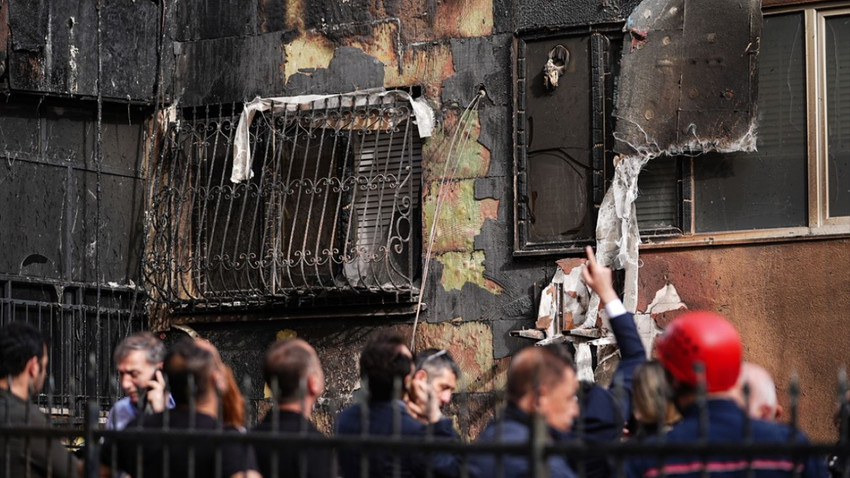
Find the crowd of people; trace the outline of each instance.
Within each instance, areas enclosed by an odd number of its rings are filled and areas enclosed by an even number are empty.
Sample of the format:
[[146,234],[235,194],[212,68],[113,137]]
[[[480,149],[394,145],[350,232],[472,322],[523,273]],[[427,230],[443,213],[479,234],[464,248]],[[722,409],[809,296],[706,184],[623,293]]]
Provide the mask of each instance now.
[[[245,477],[457,477],[530,477],[534,465],[527,456],[478,452],[462,455],[454,451],[429,451],[412,448],[392,451],[377,447],[319,446],[324,437],[311,420],[314,409],[326,386],[320,358],[310,344],[300,339],[284,339],[273,344],[263,357],[262,372],[276,404],[252,430],[262,433],[298,434],[303,443],[283,447],[271,440],[250,443],[245,440],[212,441],[180,435],[173,439],[138,441],[127,430],[216,431],[228,437],[245,433],[245,404],[232,372],[209,341],[187,338],[176,341],[169,349],[154,335],[144,332],[126,337],[113,354],[124,398],[115,403],[107,416],[105,438],[98,444],[97,469],[100,476]],[[612,444],[627,440],[654,443],[807,443],[804,433],[777,422],[783,412],[777,402],[776,388],[766,369],[744,361],[740,336],[730,321],[710,312],[687,312],[673,321],[656,341],[653,359],[648,361],[633,318],[616,295],[609,269],[597,264],[590,248],[583,281],[600,297],[622,355],[611,388],[579,382],[572,357],[564,345],[531,346],[512,356],[505,387],[506,405],[476,438],[479,443],[527,443],[535,431],[543,430],[548,443],[572,443],[580,435],[583,442]],[[400,334],[383,331],[372,336],[360,354],[359,369],[364,398],[337,414],[334,433],[338,437],[398,437],[425,442],[460,440],[452,420],[442,413],[461,379],[461,369],[446,350],[429,349],[413,354]],[[590,477],[625,476],[806,477],[846,476],[844,456],[833,457],[830,463],[818,456],[653,455],[647,454],[627,458],[619,470],[607,456],[582,457],[554,453],[545,458],[549,477]],[[50,422],[31,400],[44,387],[48,357],[47,342],[37,329],[24,323],[12,323],[0,328],[0,425],[47,427]],[[0,476],[77,476],[83,471],[83,462],[60,445],[44,437],[19,437],[0,431]]]

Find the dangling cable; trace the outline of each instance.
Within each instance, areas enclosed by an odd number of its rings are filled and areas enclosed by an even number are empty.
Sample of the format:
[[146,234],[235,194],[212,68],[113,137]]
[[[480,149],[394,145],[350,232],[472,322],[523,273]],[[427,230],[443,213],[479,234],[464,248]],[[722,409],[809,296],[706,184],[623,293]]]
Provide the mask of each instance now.
[[[423,270],[419,296],[417,301],[415,318],[412,330],[410,346],[411,351],[415,351],[415,339],[421,310],[422,302],[429,272],[433,246],[436,234],[436,227],[445,197],[448,190],[445,184],[456,174],[460,156],[455,150],[458,136],[466,136],[461,143],[466,144],[471,134],[471,128],[469,122],[470,112],[478,107],[481,98],[485,96],[483,88],[469,104],[459,118],[457,126],[448,149],[447,159],[444,167],[443,174],[440,180],[440,188],[437,196],[436,203],[428,238],[428,245]],[[464,133],[459,134],[463,127]],[[451,165],[451,173],[449,171]]]

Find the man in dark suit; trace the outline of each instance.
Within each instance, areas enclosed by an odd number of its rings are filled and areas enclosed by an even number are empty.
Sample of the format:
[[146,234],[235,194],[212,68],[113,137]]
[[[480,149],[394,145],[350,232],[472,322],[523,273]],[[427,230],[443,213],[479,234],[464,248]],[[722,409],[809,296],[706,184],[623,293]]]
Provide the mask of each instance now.
[[[277,399],[278,409],[269,411],[265,418],[254,430],[259,431],[277,433],[306,434],[312,436],[322,435],[310,421],[314,405],[324,390],[324,376],[318,355],[308,343],[299,339],[286,339],[277,342],[270,347],[265,356],[263,367],[264,378]],[[332,471],[333,453],[330,448],[320,447],[308,447],[302,448],[265,446],[261,445],[256,447],[258,465],[263,476],[306,476],[310,478],[320,478],[335,477],[336,473]]]
[[[406,438],[423,438],[431,432],[435,440],[443,439],[454,440],[458,438],[450,420],[441,415],[438,400],[430,400],[428,412],[421,414],[429,423],[423,423],[412,416],[402,398],[402,391],[411,386],[413,371],[413,358],[402,337],[398,333],[387,332],[376,335],[365,347],[360,358],[360,376],[368,394],[367,403],[354,405],[342,411],[337,418],[337,435],[363,435],[362,424],[368,422],[368,434],[374,436],[393,436],[397,432],[399,436]],[[359,450],[342,448],[338,453],[340,470],[343,478],[380,477],[411,477],[428,476],[429,469],[434,477],[459,475],[458,461],[454,455],[447,453],[427,453],[416,451],[395,453],[381,450],[371,450],[362,459]]]

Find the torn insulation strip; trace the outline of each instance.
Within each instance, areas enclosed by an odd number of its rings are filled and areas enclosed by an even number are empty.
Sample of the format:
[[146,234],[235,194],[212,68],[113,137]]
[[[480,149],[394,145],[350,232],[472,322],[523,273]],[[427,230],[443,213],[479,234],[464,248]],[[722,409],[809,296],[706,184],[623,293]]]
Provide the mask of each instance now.
[[414,99],[406,92],[399,90],[372,89],[343,94],[327,95],[305,95],[289,97],[257,98],[246,104],[241,114],[235,135],[233,151],[233,164],[230,181],[234,183],[245,181],[252,177],[252,157],[250,149],[249,128],[256,113],[268,111],[276,112],[293,111],[301,106],[316,102],[322,102],[322,108],[330,108],[372,105],[394,100],[396,98],[410,102],[420,138],[431,137],[435,121],[434,111],[423,97]]

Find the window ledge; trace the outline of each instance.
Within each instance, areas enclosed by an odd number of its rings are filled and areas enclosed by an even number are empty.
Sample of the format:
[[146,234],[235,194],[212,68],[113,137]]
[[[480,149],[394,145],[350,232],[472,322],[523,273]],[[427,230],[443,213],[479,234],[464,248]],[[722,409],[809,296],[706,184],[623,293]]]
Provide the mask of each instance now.
[[850,237],[850,223],[844,224],[827,225],[816,228],[803,227],[759,230],[737,231],[717,233],[709,233],[671,237],[641,237],[640,250],[662,249],[666,248],[759,243],[798,241],[844,238]]

